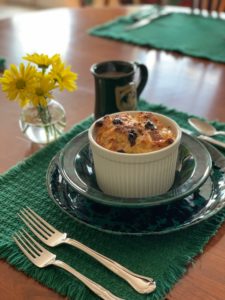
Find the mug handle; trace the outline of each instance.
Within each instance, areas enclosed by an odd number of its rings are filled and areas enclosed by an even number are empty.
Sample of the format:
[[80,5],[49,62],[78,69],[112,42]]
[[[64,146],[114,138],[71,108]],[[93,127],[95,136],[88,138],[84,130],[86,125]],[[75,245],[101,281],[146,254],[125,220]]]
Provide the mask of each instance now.
[[139,67],[140,73],[140,80],[137,86],[137,95],[138,99],[145,86],[147,82],[148,78],[148,71],[147,67],[143,64],[137,63],[139,62],[134,62],[137,67],[138,69]]

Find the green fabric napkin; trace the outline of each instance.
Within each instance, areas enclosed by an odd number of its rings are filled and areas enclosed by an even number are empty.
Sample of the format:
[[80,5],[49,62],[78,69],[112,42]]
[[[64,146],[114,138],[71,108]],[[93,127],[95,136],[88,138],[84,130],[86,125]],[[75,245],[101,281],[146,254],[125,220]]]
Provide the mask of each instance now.
[[[63,245],[50,250],[58,255],[58,258],[68,263],[87,276],[101,284],[115,294],[127,300],[154,300],[162,299],[170,290],[175,283],[179,280],[186,270],[188,263],[193,262],[193,258],[202,251],[207,242],[215,233],[225,219],[225,210],[206,221],[184,230],[159,236],[125,236],[109,234],[98,231],[81,224],[72,219],[58,208],[48,195],[45,181],[47,168],[51,159],[69,140],[82,131],[88,128],[92,122],[92,118],[88,118],[81,123],[74,126],[69,132],[64,134],[60,139],[47,146],[29,158],[21,162],[0,177],[0,258],[4,259],[17,268],[38,281],[70,299],[83,300],[90,300],[99,299],[92,292],[71,275],[55,267],[40,269],[34,266],[21,252],[13,241],[11,236],[23,225],[17,214],[23,207],[29,206],[42,216],[55,227],[64,232],[68,233],[70,237],[77,239],[90,247],[115,260],[134,271],[154,278],[157,283],[157,288],[154,293],[147,295],[141,295],[134,291],[128,284],[87,255],[69,245]],[[150,110],[170,116],[182,126],[188,128],[187,121],[188,115],[159,105],[150,105],[141,100],[139,107],[142,110]],[[215,123],[218,129],[225,129],[225,124]]]
[[128,16],[121,17],[112,21],[96,27],[89,30],[89,33],[96,36],[114,39],[143,46],[148,46],[160,49],[172,51],[177,51],[190,56],[206,58],[210,60],[221,62],[225,62],[225,20],[209,17],[203,17],[198,15],[179,13],[173,13],[167,16],[162,17],[155,20],[146,26],[129,31],[125,30],[126,26],[133,23],[135,18],[136,19],[143,17],[150,12],[143,10],[135,14]]

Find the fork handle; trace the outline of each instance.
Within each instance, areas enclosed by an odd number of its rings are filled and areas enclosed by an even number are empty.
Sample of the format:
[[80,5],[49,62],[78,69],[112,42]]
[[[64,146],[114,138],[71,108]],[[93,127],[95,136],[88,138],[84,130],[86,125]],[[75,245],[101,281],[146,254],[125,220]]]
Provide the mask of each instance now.
[[118,297],[111,293],[111,292],[95,282],[83,275],[67,264],[62,261],[58,260],[55,260],[53,263],[54,265],[59,267],[67,271],[73,275],[83,283],[91,290],[102,299],[107,300],[123,300],[123,299]]
[[81,243],[75,240],[68,238],[64,241],[64,242],[73,246],[79,249],[88,254],[114,273],[125,280],[126,281],[138,292],[142,294],[150,293],[154,291],[156,287],[156,285],[153,279],[148,277],[143,276],[135,273],[127,269],[123,266],[109,258],[108,258],[101,254],[95,251]]

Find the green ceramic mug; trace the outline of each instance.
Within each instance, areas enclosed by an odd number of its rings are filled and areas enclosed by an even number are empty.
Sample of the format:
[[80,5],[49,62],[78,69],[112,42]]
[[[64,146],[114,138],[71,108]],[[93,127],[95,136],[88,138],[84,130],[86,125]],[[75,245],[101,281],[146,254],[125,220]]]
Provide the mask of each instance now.
[[95,110],[94,115],[96,120],[97,119],[107,114],[113,113],[121,111],[129,111],[137,109],[137,102],[140,95],[146,84],[148,77],[148,69],[144,64],[140,64],[136,62],[118,61],[105,61],[92,65],[90,70],[94,77],[95,81]]

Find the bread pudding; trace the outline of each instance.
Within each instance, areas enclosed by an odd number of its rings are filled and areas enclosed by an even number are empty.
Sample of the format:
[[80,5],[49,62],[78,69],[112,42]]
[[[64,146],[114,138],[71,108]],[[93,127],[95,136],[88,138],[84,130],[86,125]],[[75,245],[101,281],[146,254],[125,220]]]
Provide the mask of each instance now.
[[153,112],[139,112],[130,114],[129,112],[122,112],[117,114],[107,115],[95,123],[95,141],[101,146],[109,150],[122,153],[141,153],[152,152],[164,148],[173,143],[176,137],[170,127],[165,125]]
[[124,198],[136,198],[154,196],[164,193],[169,190],[174,181],[179,147],[182,135],[182,131],[176,122],[169,118],[161,114],[144,111],[125,111],[108,115],[97,120],[91,125],[88,131],[88,136],[94,164],[94,169],[98,186],[105,194],[117,197],[119,203]]

